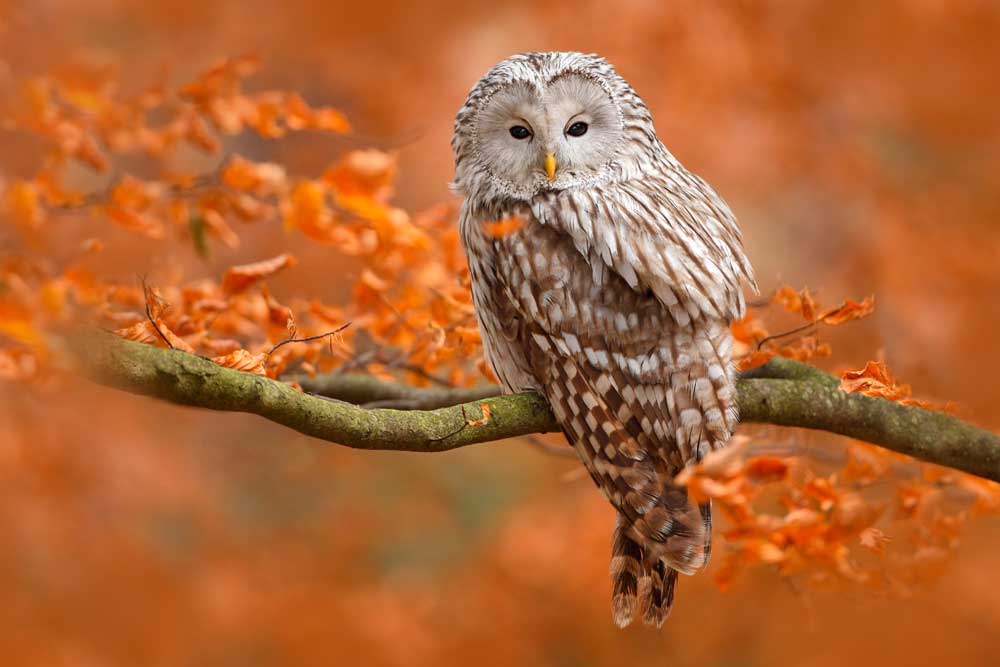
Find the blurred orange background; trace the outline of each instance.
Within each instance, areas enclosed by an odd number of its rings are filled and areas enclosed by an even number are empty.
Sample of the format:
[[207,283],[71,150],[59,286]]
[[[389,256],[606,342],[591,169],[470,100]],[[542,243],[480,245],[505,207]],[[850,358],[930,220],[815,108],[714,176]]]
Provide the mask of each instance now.
[[[724,593],[705,575],[681,581],[674,613],[662,631],[615,629],[610,620],[607,563],[612,512],[571,461],[545,455],[521,442],[484,445],[435,456],[350,450],[314,441],[254,417],[184,409],[82,383],[42,394],[0,384],[0,639],[7,664],[82,665],[474,664],[575,665],[659,664],[688,665],[995,664],[1000,617],[1000,575],[995,567],[1000,521],[990,516],[970,523],[955,554],[904,597],[847,588],[805,593],[762,567],[744,574]],[[983,0],[720,2],[675,1],[462,3],[216,2],[0,2],[0,92],[76,58],[117,61],[126,86],[161,76],[182,82],[224,57],[253,51],[265,62],[254,84],[292,90],[346,112],[356,131],[344,138],[291,137],[276,143],[240,138],[232,149],[313,174],[349,148],[373,146],[399,153],[397,203],[410,211],[449,200],[451,121],[470,87],[491,65],[513,53],[535,49],[597,52],[615,64],[651,107],[660,137],[684,163],[712,183],[737,212],[762,288],[807,285],[828,304],[874,292],[879,304],[873,317],[827,333],[836,351],[827,368],[857,368],[880,353],[919,396],[956,401],[963,416],[988,428],[1000,429],[1000,343],[1000,86],[1000,4]],[[274,281],[274,294],[337,298],[347,288],[323,247],[288,237],[276,226],[254,228],[238,251],[221,248],[206,261],[191,253],[182,260],[192,272],[208,274],[240,261],[294,250],[302,266]],[[38,147],[0,127],[0,182],[24,177],[38,167]],[[154,241],[136,241],[101,261],[122,275],[157,271],[165,261]],[[837,445],[832,438],[772,429],[748,433],[806,449]],[[177,159],[210,167],[212,160],[191,153]],[[0,244],[16,233],[0,226]]]

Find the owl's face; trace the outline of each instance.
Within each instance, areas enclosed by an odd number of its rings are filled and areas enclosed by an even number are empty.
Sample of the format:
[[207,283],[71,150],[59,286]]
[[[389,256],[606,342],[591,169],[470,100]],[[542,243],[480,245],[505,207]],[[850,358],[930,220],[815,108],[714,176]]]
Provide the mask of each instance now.
[[506,182],[513,191],[533,193],[546,189],[559,189],[594,180],[606,169],[622,139],[621,118],[613,99],[594,81],[577,74],[567,74],[538,87],[522,82],[514,82],[498,90],[481,109],[476,119],[476,133],[484,167],[497,179]]
[[645,137],[655,137],[646,108],[624,80],[602,59],[577,53],[534,53],[517,55],[495,66],[473,89],[458,116],[453,144],[456,155],[456,187],[466,195],[526,201],[541,193],[590,185],[627,171],[636,154],[636,143],[626,136],[627,122],[635,128],[651,128]]

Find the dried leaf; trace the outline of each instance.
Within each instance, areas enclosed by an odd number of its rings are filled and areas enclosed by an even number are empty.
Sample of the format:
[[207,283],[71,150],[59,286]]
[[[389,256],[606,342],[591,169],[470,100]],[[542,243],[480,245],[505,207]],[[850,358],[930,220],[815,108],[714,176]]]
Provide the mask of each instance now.
[[819,315],[818,319],[828,325],[838,325],[848,321],[865,317],[873,312],[875,300],[874,295],[870,295],[859,302],[848,299],[841,305],[823,312]]
[[745,371],[761,366],[777,355],[777,351],[766,349],[755,350],[749,354],[737,360],[738,370]]
[[886,547],[892,538],[887,537],[882,531],[874,527],[868,527],[861,532],[859,536],[859,541],[862,546],[880,556],[884,556]]
[[266,358],[266,354],[262,353],[254,354],[245,349],[241,348],[223,356],[213,357],[212,361],[221,366],[231,369],[263,376],[268,376],[265,368]]
[[895,401],[899,401],[910,398],[911,392],[909,385],[898,385],[885,363],[881,361],[868,361],[864,368],[858,371],[847,371],[842,374],[840,388],[847,393],[857,393],[884,398]]
[[223,278],[222,287],[223,292],[229,295],[234,295],[242,292],[258,281],[268,277],[287,267],[295,266],[296,260],[292,255],[285,253],[270,259],[249,264],[231,267],[226,272]]
[[744,471],[747,476],[757,482],[771,482],[783,480],[788,470],[788,465],[784,460],[774,457],[757,456],[750,459],[746,465]]
[[[195,351],[188,343],[178,336],[162,323],[158,322],[156,326],[149,320],[144,320],[131,326],[115,330],[113,333],[128,340],[164,348],[171,347],[194,355]],[[164,339],[165,338],[169,341],[169,345]]]
[[524,223],[523,219],[516,217],[510,217],[494,222],[485,222],[482,224],[485,234],[492,238],[500,238],[513,233],[520,229]]

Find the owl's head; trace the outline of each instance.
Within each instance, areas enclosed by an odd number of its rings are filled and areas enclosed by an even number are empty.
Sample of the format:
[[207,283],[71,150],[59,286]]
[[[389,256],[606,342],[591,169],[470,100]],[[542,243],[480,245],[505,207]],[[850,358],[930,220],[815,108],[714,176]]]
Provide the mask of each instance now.
[[580,187],[612,179],[629,178],[649,154],[663,149],[654,132],[648,109],[631,88],[607,62],[597,56],[571,52],[517,54],[493,67],[474,87],[457,116],[452,144],[456,159],[455,189],[468,197],[492,199],[502,198],[526,201],[543,192]]

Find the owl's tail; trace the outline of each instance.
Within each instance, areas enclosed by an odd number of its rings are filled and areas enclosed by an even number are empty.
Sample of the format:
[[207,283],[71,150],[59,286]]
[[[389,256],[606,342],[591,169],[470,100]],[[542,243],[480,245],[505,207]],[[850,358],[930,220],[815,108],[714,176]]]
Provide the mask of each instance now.
[[[622,628],[630,624],[638,612],[645,624],[661,627],[671,611],[678,572],[668,564],[668,558],[649,558],[641,544],[628,535],[629,521],[619,513],[614,535],[610,571],[613,583],[612,596],[612,610],[614,623]],[[698,562],[689,564],[695,568],[703,567],[708,562],[711,540],[711,507],[709,502],[698,506],[704,523],[704,543],[696,550]]]

